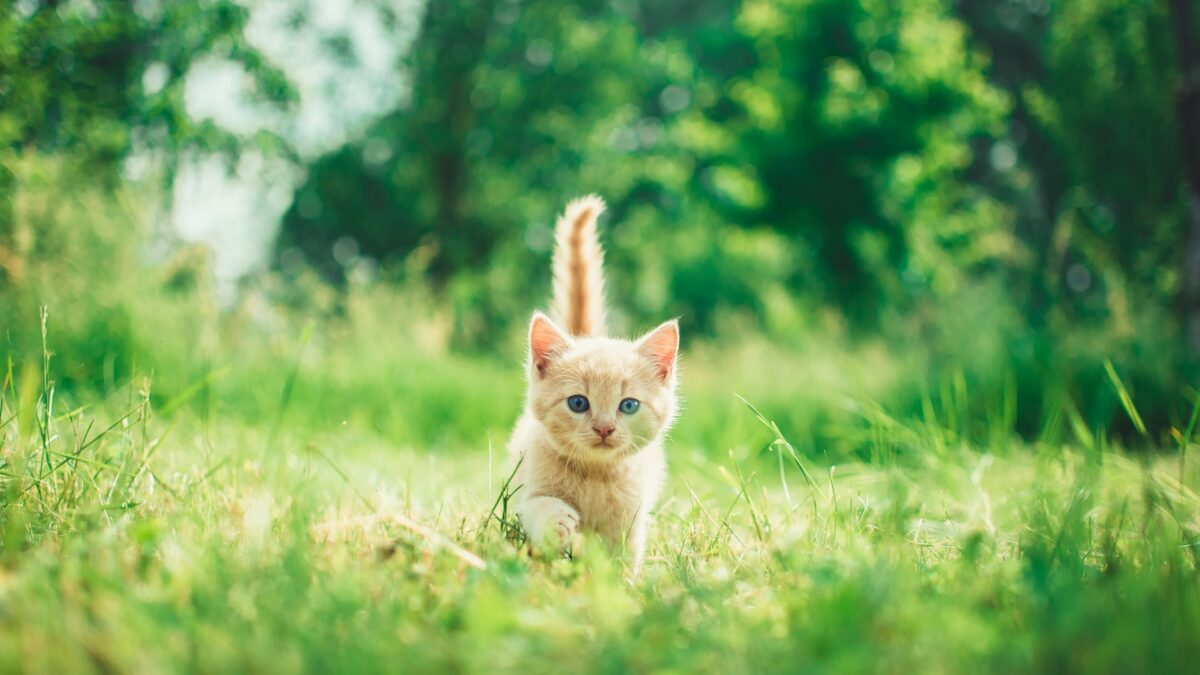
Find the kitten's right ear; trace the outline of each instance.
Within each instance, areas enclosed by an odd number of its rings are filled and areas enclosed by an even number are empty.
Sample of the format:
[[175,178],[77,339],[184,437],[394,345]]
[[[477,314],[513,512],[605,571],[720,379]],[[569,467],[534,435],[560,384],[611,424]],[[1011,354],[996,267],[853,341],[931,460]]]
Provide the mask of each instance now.
[[532,318],[529,331],[529,343],[531,362],[532,367],[539,377],[544,376],[552,358],[568,346],[569,340],[568,336],[551,321],[547,316],[540,312],[535,312]]

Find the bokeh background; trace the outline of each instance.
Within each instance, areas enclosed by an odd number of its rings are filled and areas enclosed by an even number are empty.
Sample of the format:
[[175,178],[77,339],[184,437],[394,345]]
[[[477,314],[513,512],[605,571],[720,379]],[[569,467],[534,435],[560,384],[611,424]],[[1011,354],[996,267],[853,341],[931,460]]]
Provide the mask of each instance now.
[[[858,453],[882,411],[929,420],[968,436],[1016,434],[1041,439],[1116,437],[1141,446],[1175,445],[1195,401],[1200,333],[1200,14],[1187,0],[911,0],[590,0],[102,1],[15,0],[0,7],[0,347],[8,374],[40,370],[45,349],[60,399],[148,386],[158,409],[369,428],[398,443],[482,445],[486,428],[501,436],[520,406],[522,333],[531,310],[548,304],[551,224],[566,201],[584,192],[603,195],[612,324],[628,334],[677,315],[684,329],[687,409],[679,437],[714,448],[743,430],[730,420],[737,392],[756,402],[807,451]],[[1129,416],[1114,380],[1124,384],[1142,419]]]

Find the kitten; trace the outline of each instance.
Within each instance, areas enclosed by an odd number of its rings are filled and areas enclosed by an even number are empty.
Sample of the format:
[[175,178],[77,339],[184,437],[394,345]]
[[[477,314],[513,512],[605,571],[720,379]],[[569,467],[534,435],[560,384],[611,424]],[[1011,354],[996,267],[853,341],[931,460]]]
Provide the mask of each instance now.
[[664,436],[676,417],[676,378],[679,335],[677,321],[668,321],[635,341],[605,337],[603,254],[596,235],[596,219],[604,210],[604,202],[594,195],[572,201],[556,224],[556,247],[553,260],[553,309],[565,330],[541,312],[534,312],[529,329],[528,384],[525,408],[509,442],[510,453],[522,458],[514,479],[518,516],[534,547],[568,548],[581,527],[595,532],[614,549],[624,544],[631,553],[633,573],[637,573],[643,560],[648,516],[658,497],[665,477]]

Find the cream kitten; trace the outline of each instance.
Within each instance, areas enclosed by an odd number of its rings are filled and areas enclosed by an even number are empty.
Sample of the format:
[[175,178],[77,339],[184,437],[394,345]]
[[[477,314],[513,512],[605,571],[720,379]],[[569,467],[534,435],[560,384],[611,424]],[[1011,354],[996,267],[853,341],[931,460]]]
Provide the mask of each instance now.
[[571,202],[556,226],[553,308],[566,330],[538,311],[533,315],[529,331],[528,388],[524,413],[516,425],[508,446],[515,458],[523,456],[514,479],[518,515],[534,546],[568,547],[581,527],[597,532],[611,547],[628,546],[635,574],[643,559],[649,514],[659,495],[665,476],[663,440],[676,415],[676,366],[679,338],[677,321],[668,321],[635,341],[605,337],[602,259],[595,224],[605,205],[597,196],[588,196]]

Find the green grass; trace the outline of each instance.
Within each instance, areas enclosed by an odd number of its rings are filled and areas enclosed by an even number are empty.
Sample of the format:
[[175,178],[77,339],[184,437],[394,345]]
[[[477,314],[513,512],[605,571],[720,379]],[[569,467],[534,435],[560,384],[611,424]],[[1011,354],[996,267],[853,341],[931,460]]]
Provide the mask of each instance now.
[[[622,564],[591,539],[574,560],[531,559],[492,515],[509,467],[502,447],[521,401],[518,363],[408,350],[294,330],[270,359],[251,349],[159,378],[176,384],[162,397],[147,376],[106,394],[58,393],[43,364],[10,365],[0,395],[0,670],[7,672],[493,672],[520,668],[537,672],[1191,672],[1200,633],[1200,473],[1194,460],[1181,467],[1177,450],[1127,452],[1068,413],[1043,443],[1022,443],[1007,430],[1004,400],[990,402],[985,420],[954,404],[967,398],[966,384],[952,382],[915,417],[896,417],[874,401],[897,376],[881,364],[812,354],[806,388],[762,375],[764,358],[809,358],[753,348],[695,347],[686,366],[686,410],[670,448],[671,478],[656,517],[645,574],[631,583]],[[1110,365],[1114,387],[1132,415],[1135,403]],[[744,393],[762,414],[737,400]]]

